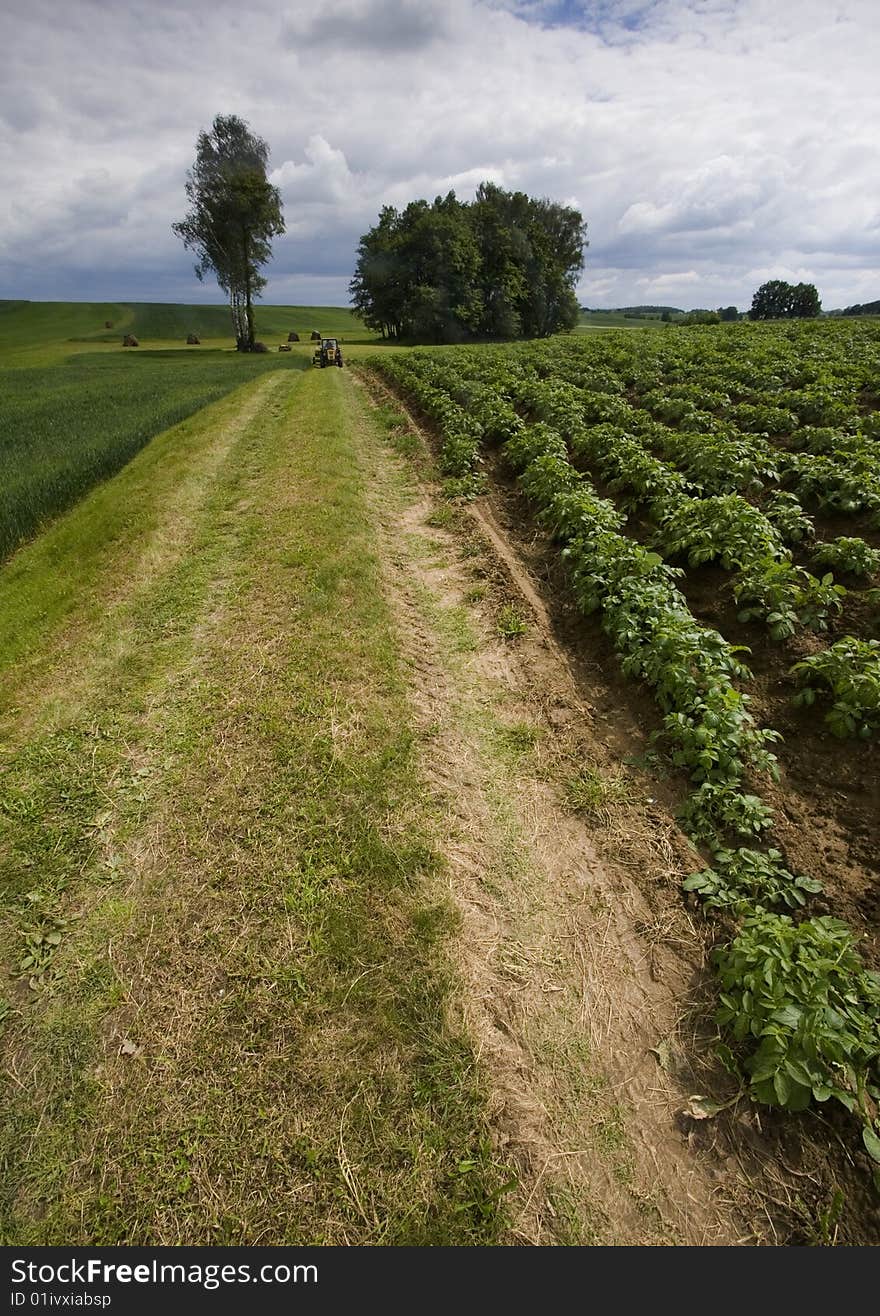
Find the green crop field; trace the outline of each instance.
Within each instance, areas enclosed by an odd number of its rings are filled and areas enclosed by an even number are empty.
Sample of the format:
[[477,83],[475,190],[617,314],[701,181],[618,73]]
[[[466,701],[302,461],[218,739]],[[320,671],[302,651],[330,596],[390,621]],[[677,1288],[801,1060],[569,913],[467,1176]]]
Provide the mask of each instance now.
[[[835,1098],[854,1115],[880,1182],[880,983],[856,950],[864,944],[873,968],[878,957],[873,909],[879,845],[876,769],[871,744],[880,726],[880,327],[833,321],[694,329],[374,358],[374,366],[439,433],[441,466],[451,494],[474,497],[494,486],[498,457],[550,536],[545,573],[559,565],[581,614],[599,618],[609,661],[653,693],[658,708],[651,741],[683,783],[678,823],[707,863],[683,882],[684,890],[729,920],[730,939],[714,953],[722,1000],[717,1017],[730,1063],[755,1101],[795,1111]],[[826,825],[849,837],[847,866],[828,861]]]
[[82,354],[61,365],[0,370],[0,395],[2,399],[2,438],[0,442],[0,558],[5,556],[44,522],[64,510],[99,481],[113,475],[154,436],[270,368],[301,369],[308,363],[304,355],[248,356],[208,351],[201,355],[173,352],[128,356]]
[[[352,341],[373,341],[356,318],[344,308],[258,306],[257,330],[274,350],[269,355],[243,356],[233,351],[229,313],[227,307],[140,303],[44,303],[0,301],[0,559],[49,519],[68,507],[99,481],[117,472],[150,438],[269,369],[303,369],[311,359],[310,330]],[[277,354],[277,346],[293,330],[304,340],[292,353]],[[141,344],[136,350],[121,347],[123,335],[134,334]],[[185,347],[189,332],[203,339],[200,346]]]
[[[880,326],[848,321],[654,329],[643,322],[516,344],[381,349],[342,308],[258,307],[266,354],[237,354],[221,306],[5,303],[0,313],[0,1068],[8,1079],[0,1139],[0,1241],[18,1244],[340,1243],[818,1243],[875,1239],[872,1172],[880,1185],[880,952],[876,923],[880,805],[875,760],[880,721]],[[346,370],[312,370],[311,327],[346,339]],[[710,1130],[698,1157],[681,1128]],[[291,328],[304,340],[278,353]]]

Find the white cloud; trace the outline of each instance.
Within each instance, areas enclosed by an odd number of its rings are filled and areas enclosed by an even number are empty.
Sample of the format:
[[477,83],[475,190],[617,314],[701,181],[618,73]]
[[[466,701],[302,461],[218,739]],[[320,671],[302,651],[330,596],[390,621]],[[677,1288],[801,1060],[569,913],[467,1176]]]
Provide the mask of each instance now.
[[700,277],[696,270],[691,269],[683,272],[671,272],[655,277],[640,278],[636,280],[636,285],[652,293],[658,293],[688,285],[700,283]]
[[0,283],[5,296],[220,296],[194,282],[191,259],[169,228],[185,211],[183,183],[198,132],[219,112],[241,114],[270,144],[274,178],[284,197],[289,233],[275,244],[266,297],[345,301],[357,240],[383,206],[454,190],[467,198],[483,178],[578,205],[589,224],[590,247],[580,295],[587,304],[631,304],[668,291],[691,305],[748,304],[760,271],[809,271],[828,307],[880,295],[880,174],[878,62],[880,35],[874,0],[542,0],[300,0],[285,6],[254,0],[245,9],[231,0],[129,0],[123,7],[100,0],[6,0],[8,36],[0,105]]

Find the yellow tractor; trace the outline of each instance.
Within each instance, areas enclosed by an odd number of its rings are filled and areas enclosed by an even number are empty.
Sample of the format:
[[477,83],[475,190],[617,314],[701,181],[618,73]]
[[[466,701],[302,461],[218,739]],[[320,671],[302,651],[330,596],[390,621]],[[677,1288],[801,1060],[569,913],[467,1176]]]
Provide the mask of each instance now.
[[322,368],[335,365],[341,368],[343,364],[342,350],[339,341],[335,338],[322,338],[320,346],[315,349],[313,356],[313,364]]

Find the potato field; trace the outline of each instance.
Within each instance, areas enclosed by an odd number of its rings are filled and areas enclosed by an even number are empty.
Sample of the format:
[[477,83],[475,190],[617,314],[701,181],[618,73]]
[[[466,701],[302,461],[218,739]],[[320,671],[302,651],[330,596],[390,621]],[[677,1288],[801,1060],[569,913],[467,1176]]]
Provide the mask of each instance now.
[[828,321],[600,336],[511,346],[430,350],[373,359],[373,366],[438,435],[440,463],[449,495],[488,496],[551,595],[590,620],[567,634],[597,647],[637,701],[652,696],[643,720],[649,760],[675,784],[678,821],[695,849],[695,861],[681,896],[713,926],[720,1058],[758,1103],[795,1112],[838,1104],[849,1112],[848,1133],[880,1173],[880,988],[877,931],[880,831],[876,744],[880,720],[880,325]]

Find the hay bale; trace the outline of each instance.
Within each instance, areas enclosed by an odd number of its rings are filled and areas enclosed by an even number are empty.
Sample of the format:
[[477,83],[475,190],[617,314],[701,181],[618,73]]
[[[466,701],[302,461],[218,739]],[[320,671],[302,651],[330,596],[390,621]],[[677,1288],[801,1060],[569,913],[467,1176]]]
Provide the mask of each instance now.
[[193,333],[188,333],[186,340],[187,345],[200,345],[200,340],[198,336]]
[[281,344],[277,347],[279,352],[291,352],[292,349],[289,343]]
[[123,340],[123,347],[135,347],[139,346],[139,341],[133,334],[127,334]]
[[111,329],[113,326],[113,322],[110,320],[105,320],[104,325],[104,329]]
[[312,330],[311,334],[310,341],[315,342],[321,342],[321,334],[317,331]]
[[287,339],[288,343],[299,342],[300,340],[298,333],[294,332],[290,332]]
[[269,349],[264,342],[258,340],[254,342],[252,349],[253,352],[258,353],[267,353]]

